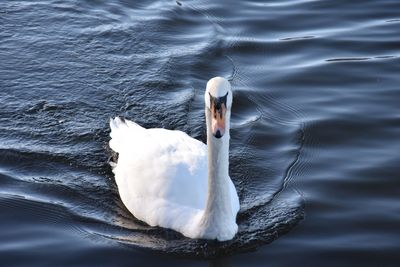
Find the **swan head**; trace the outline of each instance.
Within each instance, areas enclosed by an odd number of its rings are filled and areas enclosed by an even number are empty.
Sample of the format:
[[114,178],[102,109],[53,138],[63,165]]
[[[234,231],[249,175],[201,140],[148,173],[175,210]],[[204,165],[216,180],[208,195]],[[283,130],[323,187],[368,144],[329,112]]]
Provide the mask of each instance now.
[[205,97],[205,102],[206,108],[210,115],[210,122],[211,132],[215,138],[219,139],[225,134],[227,127],[229,123],[230,111],[232,104],[232,99],[233,99],[231,87],[229,81],[224,78],[220,77],[214,77],[208,81],[206,88]]

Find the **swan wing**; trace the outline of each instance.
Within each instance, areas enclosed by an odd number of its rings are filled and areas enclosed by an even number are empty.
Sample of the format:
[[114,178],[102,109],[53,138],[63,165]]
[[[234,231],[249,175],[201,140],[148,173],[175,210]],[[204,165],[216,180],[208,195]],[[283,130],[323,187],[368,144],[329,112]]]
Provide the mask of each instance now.
[[136,218],[144,221],[153,226],[157,225],[168,228],[179,229],[186,225],[192,220],[197,220],[206,203],[207,193],[207,152],[206,145],[180,131],[155,128],[151,129],[146,129],[133,122],[117,118],[110,120],[111,133],[110,148],[118,153],[118,163],[113,165],[113,170],[120,195],[124,204]]

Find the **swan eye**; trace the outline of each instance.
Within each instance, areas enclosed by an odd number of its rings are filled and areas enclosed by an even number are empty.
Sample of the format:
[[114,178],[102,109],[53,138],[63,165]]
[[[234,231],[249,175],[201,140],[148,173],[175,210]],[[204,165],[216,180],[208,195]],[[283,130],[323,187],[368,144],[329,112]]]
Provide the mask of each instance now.
[[228,91],[223,97],[219,97],[220,104],[221,103],[223,103],[226,108],[227,99],[228,93]]

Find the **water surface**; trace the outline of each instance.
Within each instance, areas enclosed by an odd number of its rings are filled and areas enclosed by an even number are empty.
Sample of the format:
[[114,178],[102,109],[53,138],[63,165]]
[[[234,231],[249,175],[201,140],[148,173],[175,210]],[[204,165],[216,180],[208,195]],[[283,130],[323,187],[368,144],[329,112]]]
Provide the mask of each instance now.
[[[398,174],[399,169],[400,95],[399,91],[400,51],[400,3],[396,1],[299,1],[66,1],[3,1],[0,5],[0,221],[0,260],[8,265],[71,266],[147,265],[196,266],[292,266],[300,262],[309,265],[396,266],[398,260],[400,226]],[[231,138],[230,173],[239,193],[241,208],[238,218],[239,233],[233,241],[221,243],[190,240],[173,231],[150,227],[132,217],[120,200],[108,162],[112,155],[108,147],[109,118],[120,114],[145,126],[181,130],[205,142],[205,129],[203,95],[206,82],[212,76],[223,76],[231,81],[234,92]]]

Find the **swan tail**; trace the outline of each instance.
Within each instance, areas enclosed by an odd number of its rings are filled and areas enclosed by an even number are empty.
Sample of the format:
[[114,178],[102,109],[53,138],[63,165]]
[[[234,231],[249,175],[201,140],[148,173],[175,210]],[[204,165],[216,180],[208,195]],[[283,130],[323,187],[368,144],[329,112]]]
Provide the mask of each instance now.
[[110,135],[111,139],[109,143],[110,148],[114,151],[119,153],[124,146],[124,142],[127,138],[132,137],[132,131],[140,130],[145,129],[136,123],[125,119],[121,117],[115,117],[114,119],[110,118],[110,128],[111,130]]

